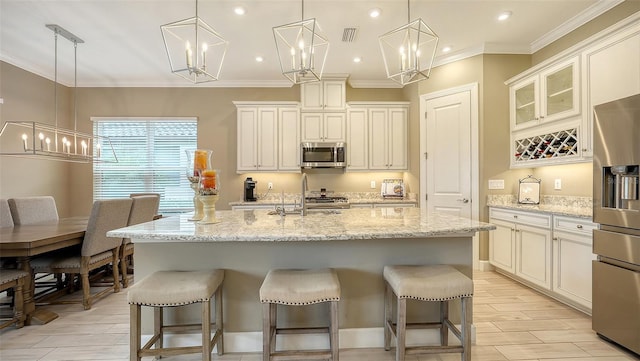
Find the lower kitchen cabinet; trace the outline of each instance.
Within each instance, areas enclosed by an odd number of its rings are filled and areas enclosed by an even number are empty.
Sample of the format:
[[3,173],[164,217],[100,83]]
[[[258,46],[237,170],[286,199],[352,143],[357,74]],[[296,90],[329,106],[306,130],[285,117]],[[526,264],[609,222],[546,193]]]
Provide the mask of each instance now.
[[490,263],[529,282],[547,289],[551,289],[551,216],[547,215],[497,209],[490,209],[490,222],[501,226],[495,231],[491,232],[490,241]]
[[578,218],[561,216],[554,216],[553,247],[553,291],[566,298],[579,304],[590,310],[592,305],[592,262],[596,257],[592,250],[592,232],[597,226],[588,220]]
[[490,233],[489,262],[501,272],[563,302],[589,313],[591,309],[591,266],[595,256],[592,251],[592,231],[597,226],[588,219],[523,211],[508,210],[499,208],[490,208],[490,217],[489,222],[495,225],[496,229]]

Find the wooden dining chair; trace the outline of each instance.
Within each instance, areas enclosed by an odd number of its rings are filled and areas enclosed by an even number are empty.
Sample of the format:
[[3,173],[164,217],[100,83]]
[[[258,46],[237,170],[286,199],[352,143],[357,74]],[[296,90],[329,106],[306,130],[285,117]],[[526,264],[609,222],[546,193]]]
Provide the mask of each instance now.
[[7,199],[0,199],[0,227],[13,227],[14,225],[13,218],[10,211],[9,204]]
[[59,219],[55,199],[50,196],[36,196],[32,197],[28,197],[12,198],[8,199],[9,208],[15,225],[24,225],[49,221],[56,221]]
[[[148,195],[132,196],[133,202],[127,225],[129,226],[152,221],[157,213],[159,207],[160,195],[158,194],[146,194]],[[134,253],[134,245],[129,238],[124,238],[120,250],[120,263],[122,278],[122,284],[125,289],[129,286],[128,272],[129,265],[132,264],[132,257]]]
[[[111,291],[116,292],[120,291],[119,273],[118,269],[119,249],[122,243],[122,238],[107,237],[105,232],[127,226],[128,221],[133,201],[129,198],[98,200],[94,202],[88,222],[87,228],[80,251],[63,252],[34,259],[31,264],[35,272],[63,273],[68,275],[66,281],[69,288],[74,286],[75,275],[80,275],[83,294],[82,302],[85,310],[90,309],[93,301],[104,296]],[[114,283],[93,295],[90,291],[89,272],[109,264],[113,265],[112,270]],[[77,301],[55,301],[54,303],[74,303]]]

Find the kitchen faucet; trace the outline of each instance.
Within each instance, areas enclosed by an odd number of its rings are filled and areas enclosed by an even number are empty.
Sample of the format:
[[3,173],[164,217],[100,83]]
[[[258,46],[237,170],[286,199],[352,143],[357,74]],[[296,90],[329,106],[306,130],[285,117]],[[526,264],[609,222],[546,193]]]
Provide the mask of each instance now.
[[306,191],[308,191],[307,174],[303,172],[301,180],[301,208],[300,213],[303,217],[307,215],[306,199]]

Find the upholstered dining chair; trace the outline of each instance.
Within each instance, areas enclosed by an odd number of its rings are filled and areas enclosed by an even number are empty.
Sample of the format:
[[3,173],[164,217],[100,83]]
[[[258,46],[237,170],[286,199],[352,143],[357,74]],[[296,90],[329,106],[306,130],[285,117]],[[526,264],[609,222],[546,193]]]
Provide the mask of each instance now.
[[0,227],[13,227],[14,225],[13,218],[10,211],[9,204],[7,199],[0,199]]
[[[159,206],[160,197],[159,194],[148,194],[150,195],[131,196],[133,202],[127,225],[129,226],[152,221],[157,213]],[[122,278],[122,284],[124,288],[127,288],[129,284],[128,273],[129,259],[131,259],[134,252],[134,245],[129,238],[124,238],[120,250],[120,263]]]
[[56,221],[59,219],[55,200],[52,196],[36,196],[30,197],[12,198],[8,199],[9,208],[15,225],[24,225],[48,221]]
[[[106,232],[114,229],[126,227],[133,202],[132,198],[121,198],[119,199],[97,200],[93,204],[87,227],[80,251],[72,250],[34,259],[31,264],[35,272],[63,273],[68,275],[66,281],[68,287],[73,287],[76,274],[80,276],[83,294],[82,302],[85,310],[90,309],[93,301],[105,296],[109,291],[120,292],[120,286],[118,270],[119,249],[122,243],[122,238],[107,237]],[[100,268],[111,263],[114,283],[96,294],[91,294],[89,276],[90,271]],[[52,303],[69,303],[75,301],[60,301]]]
[[147,192],[149,193],[131,193],[130,196],[131,198],[143,196],[153,196],[157,197],[157,204],[154,215],[158,215],[159,211],[160,200],[161,194],[159,193]]

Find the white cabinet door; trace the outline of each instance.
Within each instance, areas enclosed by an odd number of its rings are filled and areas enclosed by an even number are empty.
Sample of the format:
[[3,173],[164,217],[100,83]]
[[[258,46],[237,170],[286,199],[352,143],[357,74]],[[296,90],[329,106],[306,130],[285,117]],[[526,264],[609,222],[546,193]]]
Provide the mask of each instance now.
[[368,113],[369,119],[369,169],[376,170],[403,169],[407,169],[407,108],[371,108]]
[[302,129],[302,142],[345,142],[346,113],[302,113],[301,117]]
[[323,120],[324,126],[323,131],[324,135],[323,137],[323,141],[328,142],[345,142],[346,124],[346,113],[324,113],[323,116]]
[[258,150],[257,157],[258,161],[257,168],[262,171],[270,171],[278,169],[277,158],[277,146],[278,138],[276,134],[278,114],[277,108],[258,108],[257,131],[258,139],[257,137]]
[[490,219],[489,222],[495,225],[496,229],[490,232],[489,255],[489,261],[494,266],[502,269],[511,273],[515,273],[515,244],[514,239],[515,227],[513,223],[511,223],[494,219]]
[[407,109],[389,109],[388,114],[388,129],[389,139],[388,143],[389,163],[389,169],[395,169],[402,170],[408,168],[407,155],[408,144],[407,133]]
[[347,137],[346,141],[347,147],[347,170],[368,170],[368,139],[367,124],[368,120],[366,108],[359,108],[357,109],[351,109],[348,111],[347,128]]
[[324,134],[323,126],[323,113],[302,113],[301,118],[301,125],[302,133],[301,140],[304,142],[322,142]]
[[346,88],[346,84],[345,80],[321,80],[323,81],[307,83],[301,85],[301,92],[302,106],[303,110],[318,111],[344,111],[346,103],[346,96],[345,92]]
[[539,83],[539,77],[536,75],[524,79],[510,86],[509,90],[510,98],[510,107],[511,131],[522,129],[537,125],[540,116]]
[[587,79],[584,87],[585,111],[584,123],[582,127],[582,151],[585,156],[592,156],[593,116],[593,106],[640,93],[640,25],[636,26],[612,37],[608,40],[584,51],[582,57],[585,70],[582,76]]
[[278,110],[279,113],[278,122],[279,150],[278,169],[282,171],[293,171],[300,172],[300,126],[299,117],[300,113],[298,108],[282,108]]
[[326,80],[322,82],[323,84],[323,88],[324,110],[326,111],[335,110],[339,111],[345,109],[346,101],[346,96],[345,92],[346,88],[345,81],[339,80]]
[[388,150],[387,113],[386,109],[370,109],[368,114],[369,118],[369,169],[376,170],[384,170],[388,169]]
[[515,274],[520,277],[547,289],[551,289],[551,230],[518,224],[515,229],[516,251],[516,270]]
[[592,231],[598,227],[588,219],[562,216],[554,216],[553,247],[553,291],[590,310],[592,306],[592,261],[597,258],[592,249]]
[[238,108],[237,113],[237,171],[250,171],[257,170],[258,161],[257,158],[257,122],[258,112],[257,108],[253,107],[251,108]]

